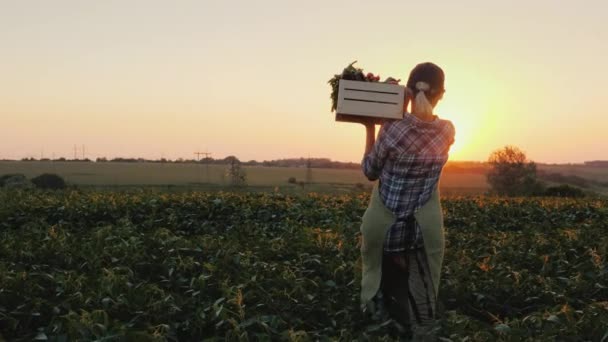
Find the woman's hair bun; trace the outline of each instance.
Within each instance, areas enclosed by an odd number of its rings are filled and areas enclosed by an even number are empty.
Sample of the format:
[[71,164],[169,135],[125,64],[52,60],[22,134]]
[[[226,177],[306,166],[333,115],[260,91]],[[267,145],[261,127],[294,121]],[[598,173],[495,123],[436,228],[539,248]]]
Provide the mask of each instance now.
[[429,91],[430,89],[430,85],[427,83],[422,81],[418,81],[420,82],[417,82],[415,88],[419,91]]
[[406,86],[413,91],[415,95],[413,103],[413,107],[416,113],[426,115],[432,115],[434,105],[439,94],[443,93],[444,89],[444,82],[445,78],[443,70],[433,63],[420,63],[411,72]]
[[[430,91],[429,95],[433,96],[438,93],[442,93],[444,90],[445,75],[442,69],[434,63],[427,62],[416,65],[410,73],[406,86],[414,91]],[[425,83],[429,86],[428,90],[417,89],[420,82]]]

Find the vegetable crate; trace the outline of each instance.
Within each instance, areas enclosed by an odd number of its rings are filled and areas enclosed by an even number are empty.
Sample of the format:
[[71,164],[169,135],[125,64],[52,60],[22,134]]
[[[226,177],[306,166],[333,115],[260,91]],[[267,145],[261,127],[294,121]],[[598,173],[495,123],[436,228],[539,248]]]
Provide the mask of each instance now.
[[363,117],[373,118],[376,123],[380,123],[387,119],[403,119],[403,110],[405,87],[400,85],[383,83],[345,80],[339,80],[339,89],[336,116],[336,121],[352,122]]

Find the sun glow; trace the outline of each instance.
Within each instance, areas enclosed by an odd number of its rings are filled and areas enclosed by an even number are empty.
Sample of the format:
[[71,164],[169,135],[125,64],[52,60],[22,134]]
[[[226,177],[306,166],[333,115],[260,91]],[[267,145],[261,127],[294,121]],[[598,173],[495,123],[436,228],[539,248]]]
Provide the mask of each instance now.
[[474,143],[474,139],[471,139],[472,135],[472,128],[471,122],[468,121],[466,117],[460,117],[456,115],[453,117],[456,119],[451,119],[452,123],[453,123],[456,130],[456,135],[454,138],[454,143],[450,149],[450,160],[461,160],[465,159],[473,153],[475,148]]
[[[451,106],[450,103],[443,103],[438,109],[439,117],[450,120],[453,124],[455,128],[455,140],[450,149],[450,160],[461,160],[466,159],[473,151],[473,143],[475,139],[472,139],[473,128],[474,124],[468,115],[466,116],[462,115],[463,112],[455,106]],[[446,116],[441,115],[442,111],[446,113]]]
[[456,122],[453,123],[456,127],[456,134],[454,143],[450,149],[450,159],[454,159],[458,160],[460,159],[464,159],[467,153],[467,148],[470,147],[470,141],[467,141],[466,137],[468,136],[468,127],[460,124]]
[[515,91],[505,77],[494,79],[488,75],[500,75],[499,70],[489,66],[486,74],[479,74],[473,65],[445,63],[447,92],[436,108],[436,113],[442,118],[452,121],[455,127],[455,141],[450,151],[450,160],[484,160],[490,152],[498,147],[497,143],[509,128],[509,117],[506,113],[513,113],[513,103],[517,103],[514,97]]

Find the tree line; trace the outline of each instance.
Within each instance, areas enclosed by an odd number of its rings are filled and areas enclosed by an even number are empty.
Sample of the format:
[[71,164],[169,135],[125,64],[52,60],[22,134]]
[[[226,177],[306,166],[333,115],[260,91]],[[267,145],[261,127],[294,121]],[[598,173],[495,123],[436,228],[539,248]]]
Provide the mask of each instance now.
[[114,158],[99,157],[93,160],[87,158],[81,159],[74,159],[58,158],[54,159],[46,158],[39,159],[33,158],[24,158],[20,161],[29,162],[37,161],[74,162],[85,162],[110,163],[114,162],[125,163],[198,163],[214,165],[232,165],[235,161],[245,166],[285,167],[303,167],[322,168],[347,169],[360,169],[360,163],[334,161],[328,158],[292,158],[272,160],[256,161],[257,160],[242,161],[234,155],[223,158],[213,159],[215,158],[187,159],[182,158],[172,159],[163,158],[159,159],[131,158],[118,157]]

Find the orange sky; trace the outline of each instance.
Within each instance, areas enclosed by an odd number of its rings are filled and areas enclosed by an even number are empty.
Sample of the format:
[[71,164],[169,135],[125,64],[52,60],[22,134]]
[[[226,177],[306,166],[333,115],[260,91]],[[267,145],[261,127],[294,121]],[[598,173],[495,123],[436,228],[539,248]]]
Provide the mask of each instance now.
[[345,161],[360,161],[364,143],[364,129],[359,125],[334,122],[330,109],[328,79],[353,60],[374,73],[406,79],[410,69],[418,62],[432,61],[445,68],[447,93],[435,112],[455,123],[458,137],[450,158],[454,160],[485,160],[490,152],[509,143],[526,150],[530,158],[540,162],[575,162],[608,158],[608,98],[604,81],[608,76],[608,2],[585,1],[584,6],[574,2],[536,1],[487,2],[482,0],[438,3],[393,1],[308,1],[302,2],[272,1],[104,1],[49,1],[0,2],[0,158],[72,156],[74,144],[85,145],[88,158],[104,157],[193,158],[193,151],[208,149],[217,159],[233,154],[244,160],[313,156]]

